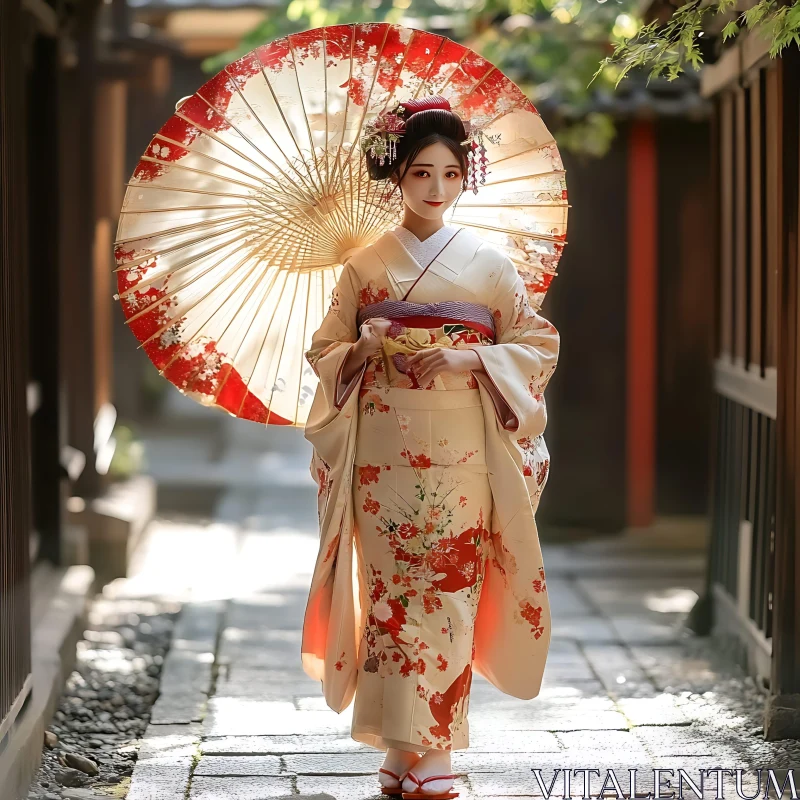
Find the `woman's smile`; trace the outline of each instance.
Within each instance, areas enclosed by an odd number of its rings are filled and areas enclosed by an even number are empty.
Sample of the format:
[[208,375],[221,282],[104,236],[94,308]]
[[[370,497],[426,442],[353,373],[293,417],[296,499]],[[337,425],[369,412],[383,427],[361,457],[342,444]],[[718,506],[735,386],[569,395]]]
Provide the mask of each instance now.
[[433,206],[438,206],[442,205],[444,201],[433,201],[425,200],[426,203]]

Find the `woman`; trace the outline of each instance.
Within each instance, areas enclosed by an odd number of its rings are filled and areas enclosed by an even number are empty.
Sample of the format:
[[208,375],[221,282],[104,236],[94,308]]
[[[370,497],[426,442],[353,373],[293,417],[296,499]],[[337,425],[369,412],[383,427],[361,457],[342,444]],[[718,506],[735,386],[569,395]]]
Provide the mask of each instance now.
[[351,737],[387,752],[378,777],[384,793],[413,797],[454,797],[450,753],[469,746],[467,714],[473,668],[506,693],[528,699],[538,694],[550,639],[550,615],[534,513],[547,477],[549,457],[542,435],[547,420],[543,392],[557,363],[559,332],[529,306],[524,284],[510,258],[468,230],[444,225],[442,217],[466,186],[468,170],[467,130],[443,97],[406,102],[397,110],[404,121],[390,161],[380,148],[365,153],[371,179],[389,181],[403,194],[403,223],[346,260],[330,306],[306,356],[320,380],[304,435],[315,446],[311,470],[318,484],[321,541],[304,622],[302,657],[306,673],[322,681],[327,704],[340,713],[355,696]]

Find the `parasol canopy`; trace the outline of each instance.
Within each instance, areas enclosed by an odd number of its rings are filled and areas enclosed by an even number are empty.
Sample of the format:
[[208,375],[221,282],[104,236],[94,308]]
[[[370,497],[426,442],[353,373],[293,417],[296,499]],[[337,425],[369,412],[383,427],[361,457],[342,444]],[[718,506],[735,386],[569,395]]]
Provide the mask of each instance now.
[[371,243],[402,220],[402,202],[397,192],[387,204],[383,183],[369,180],[359,143],[366,122],[401,101],[433,94],[443,95],[462,118],[486,127],[488,164],[487,179],[476,194],[465,194],[445,213],[444,222],[469,228],[508,254],[524,279],[532,306],[538,310],[555,273],[565,242],[568,208],[565,174],[556,144],[532,103],[510,79],[474,51],[440,35],[386,23],[330,26],[293,34],[261,46],[232,63],[178,105],[143,153],[126,188],[115,244],[118,295],[127,323],[160,373],[187,395],[239,417],[265,424],[304,425],[318,380],[303,356],[329,307],[331,295],[348,253]]

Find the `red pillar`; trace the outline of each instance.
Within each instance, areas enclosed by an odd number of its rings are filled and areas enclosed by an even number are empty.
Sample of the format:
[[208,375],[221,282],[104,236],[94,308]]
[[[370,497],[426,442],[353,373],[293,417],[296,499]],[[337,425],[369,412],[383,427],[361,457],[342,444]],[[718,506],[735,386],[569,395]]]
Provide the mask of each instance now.
[[657,245],[658,227],[656,142],[654,122],[648,120],[636,120],[631,123],[628,148],[627,255],[628,259],[627,310],[627,428],[626,432],[627,478],[627,525],[637,527],[650,525],[654,517],[656,437],[655,431],[657,342]]

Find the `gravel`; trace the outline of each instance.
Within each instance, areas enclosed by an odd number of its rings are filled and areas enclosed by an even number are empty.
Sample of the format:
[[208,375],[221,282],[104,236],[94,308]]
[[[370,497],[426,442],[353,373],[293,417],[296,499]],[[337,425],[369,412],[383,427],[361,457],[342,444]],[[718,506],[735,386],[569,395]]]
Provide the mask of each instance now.
[[141,739],[149,722],[152,707],[158,695],[161,671],[179,609],[177,604],[150,600],[112,599],[98,595],[93,602],[90,613],[90,626],[78,644],[76,667],[68,677],[58,708],[44,736],[41,765],[29,789],[28,800],[85,800],[98,796],[91,787],[102,787],[105,795],[114,787],[128,780],[136,760]]

